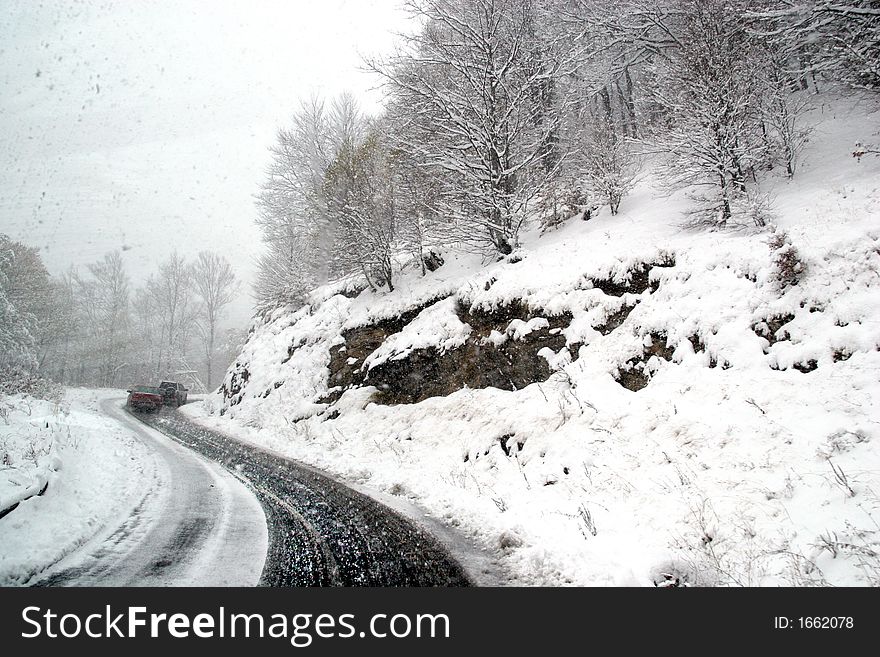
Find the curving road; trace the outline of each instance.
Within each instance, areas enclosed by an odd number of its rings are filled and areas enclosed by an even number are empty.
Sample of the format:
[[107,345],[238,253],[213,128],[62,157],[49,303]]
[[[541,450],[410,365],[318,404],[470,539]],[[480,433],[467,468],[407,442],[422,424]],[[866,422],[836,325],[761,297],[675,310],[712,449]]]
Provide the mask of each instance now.
[[136,421],[126,412],[119,399],[105,399],[100,402],[101,411],[124,425],[153,450],[156,467],[133,511],[116,526],[108,526],[92,541],[78,550],[74,557],[66,560],[36,584],[44,586],[252,586],[258,583],[267,548],[267,531],[265,517],[254,495],[243,483],[217,464],[165,438]]
[[138,419],[193,450],[221,464],[252,488],[264,510],[268,528],[268,549],[260,583],[269,586],[463,586],[472,584],[463,569],[436,540],[396,512],[320,473],[194,424],[175,410],[164,409],[160,414],[137,414]]

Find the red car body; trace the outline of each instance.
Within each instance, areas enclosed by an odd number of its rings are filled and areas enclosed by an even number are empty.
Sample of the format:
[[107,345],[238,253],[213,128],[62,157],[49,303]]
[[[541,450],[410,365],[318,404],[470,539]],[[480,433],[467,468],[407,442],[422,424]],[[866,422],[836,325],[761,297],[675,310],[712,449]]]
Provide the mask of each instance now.
[[137,410],[157,411],[163,406],[163,395],[157,388],[149,386],[137,386],[128,391],[127,407]]

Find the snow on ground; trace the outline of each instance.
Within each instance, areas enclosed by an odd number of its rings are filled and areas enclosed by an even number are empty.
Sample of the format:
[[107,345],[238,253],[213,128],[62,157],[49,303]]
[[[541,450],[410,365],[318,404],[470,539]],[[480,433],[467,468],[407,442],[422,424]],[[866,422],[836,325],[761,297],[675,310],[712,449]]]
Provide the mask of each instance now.
[[[159,466],[150,450],[117,423],[99,413],[97,405],[105,391],[68,390],[63,401],[57,403],[16,395],[0,400],[3,412],[0,422],[0,512],[21,499],[19,506],[0,519],[0,586],[25,585],[42,571],[70,555],[93,538],[106,526],[115,526],[115,521],[127,517],[141,500]],[[44,495],[34,495],[47,484]],[[116,397],[120,391],[109,391]]]
[[[850,156],[855,141],[876,141],[876,114],[849,101],[823,102],[812,116],[817,124],[795,180],[774,179],[765,185],[773,200],[774,222],[798,252],[804,268],[797,284],[782,289],[766,229],[704,230],[684,226],[690,202],[684,194],[661,196],[650,177],[624,201],[616,218],[604,211],[587,223],[574,218],[556,232],[525,234],[517,257],[486,265],[477,256],[447,252],[444,266],[422,279],[414,271],[402,276],[394,292],[346,297],[327,287],[314,293],[311,305],[295,312],[281,311],[257,327],[225,383],[233,388],[233,406],[218,395],[207,398],[200,421],[376,490],[408,498],[499,554],[512,584],[651,585],[671,578],[708,585],[880,585],[880,158]],[[342,343],[341,331],[389,317],[452,294],[462,304],[492,309],[517,299],[548,313],[570,312],[573,320],[564,331],[569,348],[546,357],[558,370],[546,381],[514,391],[465,389],[410,405],[386,406],[371,402],[372,388],[350,390],[325,414],[330,347]],[[434,304],[367,358],[368,367],[427,345],[452,348],[469,335],[447,299]],[[651,272],[659,288],[610,297],[592,282],[621,278],[641,263],[670,263]],[[647,387],[634,392],[615,379],[628,361],[658,341],[670,358],[646,357]],[[489,336],[490,341],[516,340],[541,325],[521,322]],[[635,307],[620,327],[604,335],[594,328],[623,307]],[[790,318],[777,332],[773,319]]]

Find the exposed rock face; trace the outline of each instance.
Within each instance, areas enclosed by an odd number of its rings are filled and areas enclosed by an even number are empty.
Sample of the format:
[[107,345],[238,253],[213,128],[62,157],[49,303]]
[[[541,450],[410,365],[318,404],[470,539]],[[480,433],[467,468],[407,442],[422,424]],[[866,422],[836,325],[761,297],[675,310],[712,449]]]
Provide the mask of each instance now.
[[[582,343],[568,331],[578,310],[551,313],[517,298],[492,308],[474,304],[446,294],[431,298],[395,316],[371,321],[336,333],[298,333],[287,347],[280,362],[287,363],[302,349],[328,344],[326,391],[317,390],[318,397],[304,396],[306,402],[320,405],[328,418],[339,412],[323,405],[334,405],[347,390],[371,386],[377,389],[370,401],[387,405],[417,403],[430,397],[445,396],[465,388],[477,389],[490,388],[512,391],[549,379],[555,369],[577,359]],[[674,267],[674,257],[666,256],[654,261],[642,262],[607,279],[584,277],[580,289],[596,289],[611,300],[602,304],[609,310],[592,325],[601,336],[626,329],[627,319],[646,294],[653,294],[659,287],[658,279],[650,274],[654,267]],[[652,356],[670,360],[672,348],[666,346],[665,336],[652,334],[648,348],[621,365],[615,376],[620,384],[635,391],[647,386],[651,374],[645,366]],[[235,363],[221,389],[229,407],[240,404],[250,377],[249,363]],[[261,382],[261,392],[255,396],[267,397],[285,383],[282,377],[275,381]],[[483,285],[487,292],[495,282],[494,278]],[[702,350],[697,337],[693,348]],[[309,355],[305,358],[320,359],[320,355]]]
[[591,279],[592,287],[601,290],[605,295],[619,297],[627,293],[639,294],[649,289],[654,293],[658,288],[658,283],[650,281],[650,272],[655,267],[674,267],[675,261],[671,255],[664,259],[654,262],[643,263],[629,271],[621,280],[613,279]]
[[[387,360],[367,371],[361,366],[367,356],[378,348],[389,335],[402,329],[424,306],[393,320],[353,329],[344,334],[345,344],[332,348],[328,386],[332,393],[320,401],[333,402],[346,388],[367,385],[376,386],[380,391],[374,401],[384,404],[416,403],[430,397],[447,395],[460,389],[493,387],[505,390],[515,390],[550,377],[551,369],[547,359],[538,353],[546,348],[555,353],[566,347],[566,339],[561,331],[573,320],[570,314],[543,316],[518,302],[487,311],[458,305],[456,311],[461,321],[469,325],[472,331],[465,343],[457,348],[444,351],[433,348],[415,349],[402,358]],[[536,318],[544,318],[540,328],[508,336],[512,321],[519,320],[523,327]]]
[[617,377],[618,382],[624,387],[633,391],[637,391],[647,386],[650,380],[650,374],[648,370],[648,361],[655,356],[668,362],[672,360],[674,349],[668,346],[666,335],[659,333],[649,333],[650,344],[646,346],[642,354],[629,360],[620,370]]
[[[250,373],[246,366],[241,365],[240,363],[236,362],[232,369],[232,373],[228,379],[229,383],[225,382],[220,386],[220,390],[223,395],[229,402],[229,406],[235,406],[240,402],[244,389],[247,385],[250,375]],[[222,415],[225,409],[221,409],[221,415]]]
[[773,345],[779,342],[784,341],[789,339],[788,331],[781,331],[781,329],[795,318],[793,314],[787,313],[784,314],[771,316],[760,322],[753,327],[753,331],[759,336],[765,338],[768,342],[765,352]]

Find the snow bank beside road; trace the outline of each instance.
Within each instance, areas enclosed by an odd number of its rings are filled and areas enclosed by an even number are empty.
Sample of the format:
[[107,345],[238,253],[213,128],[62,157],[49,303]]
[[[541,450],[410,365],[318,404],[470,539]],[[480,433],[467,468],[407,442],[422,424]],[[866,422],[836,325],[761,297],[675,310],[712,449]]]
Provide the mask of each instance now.
[[58,457],[58,443],[65,437],[56,418],[62,411],[61,404],[33,399],[21,395],[0,399],[0,416],[2,420],[0,427],[0,515],[8,514],[21,502],[44,491],[52,474],[60,468],[61,463]]
[[143,498],[158,474],[158,464],[149,449],[115,422],[99,414],[97,402],[108,395],[119,396],[119,391],[68,390],[65,399],[57,404],[16,395],[0,401],[6,410],[0,422],[0,495],[2,509],[49,484],[44,495],[28,497],[0,520],[0,586],[25,585],[33,582],[47,569],[75,551],[101,532],[112,520],[127,517]]

